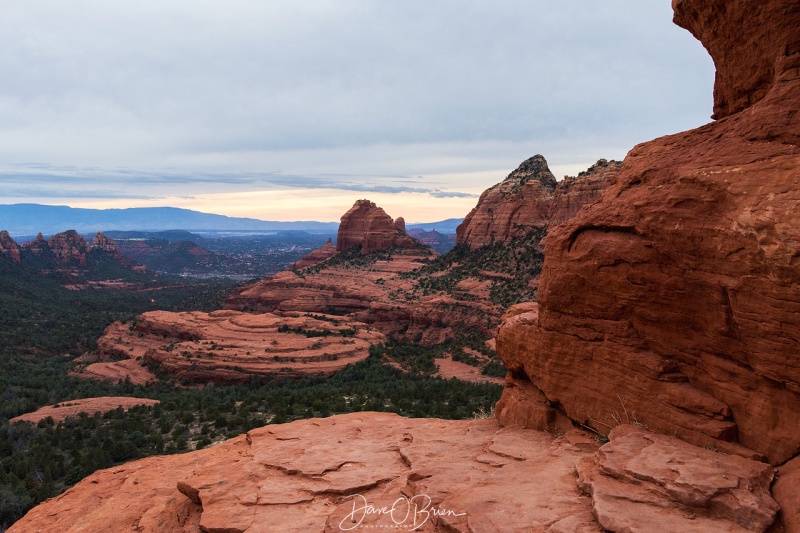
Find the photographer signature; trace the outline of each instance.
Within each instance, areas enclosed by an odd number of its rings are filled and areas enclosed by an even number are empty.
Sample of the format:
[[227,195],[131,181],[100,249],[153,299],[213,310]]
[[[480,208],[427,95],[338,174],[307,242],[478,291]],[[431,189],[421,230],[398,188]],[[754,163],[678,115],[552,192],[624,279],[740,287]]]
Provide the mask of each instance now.
[[338,524],[341,531],[351,531],[361,526],[366,517],[371,515],[388,516],[395,525],[405,527],[412,531],[417,530],[433,517],[444,516],[465,516],[467,513],[457,513],[451,510],[432,506],[432,499],[426,494],[417,495],[410,498],[401,495],[391,506],[377,507],[369,503],[363,495],[357,494],[346,497],[345,500],[353,499],[352,511]]

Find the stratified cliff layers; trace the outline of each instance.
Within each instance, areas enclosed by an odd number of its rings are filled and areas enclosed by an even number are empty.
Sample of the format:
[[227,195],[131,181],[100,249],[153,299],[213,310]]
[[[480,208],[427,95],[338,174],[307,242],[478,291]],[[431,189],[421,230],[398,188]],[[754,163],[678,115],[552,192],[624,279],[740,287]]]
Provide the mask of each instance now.
[[486,190],[481,196],[477,205],[457,228],[457,243],[468,245],[471,250],[496,242],[504,242],[523,237],[534,229],[546,230],[564,222],[573,216],[583,207],[597,201],[602,193],[615,179],[621,166],[621,162],[601,160],[577,177],[567,177],[558,183],[542,155],[536,155],[522,163],[501,182]]
[[[600,200],[548,234],[538,304],[514,313],[501,329],[497,348],[511,372],[510,385],[497,408],[501,420],[519,420],[532,410],[553,422],[563,415],[605,434],[621,421],[635,421],[703,446],[737,442],[779,464],[800,452],[800,258],[800,4],[792,0],[766,0],[762,2],[674,0],[675,22],[692,32],[710,52],[718,69],[715,90],[715,123],[639,145],[629,153],[615,182]],[[530,424],[548,425],[542,418]]]
[[381,208],[374,203],[366,199],[356,201],[353,207],[342,216],[337,236],[336,251],[342,251],[360,245],[362,253],[391,248],[415,248],[417,244],[406,232],[404,218],[398,217],[395,221]]

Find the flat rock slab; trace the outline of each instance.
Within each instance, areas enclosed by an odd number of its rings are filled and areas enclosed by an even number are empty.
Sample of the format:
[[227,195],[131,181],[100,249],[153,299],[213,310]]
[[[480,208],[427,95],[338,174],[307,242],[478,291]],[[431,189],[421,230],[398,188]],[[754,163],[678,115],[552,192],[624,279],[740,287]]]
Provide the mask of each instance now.
[[769,493],[774,471],[770,465],[737,456],[731,456],[691,445],[676,438],[653,433],[638,426],[624,425],[612,430],[609,443],[603,446],[595,457],[580,461],[578,465],[579,484],[586,493],[592,495],[594,513],[603,528],[613,531],[652,533],[684,531],[721,532],[742,532],[763,531],[773,523],[779,507]]
[[43,407],[33,412],[21,415],[8,420],[12,424],[19,421],[26,421],[34,424],[50,416],[56,423],[66,419],[77,417],[81,413],[85,413],[91,416],[96,413],[104,413],[121,407],[125,410],[138,405],[153,405],[159,403],[158,400],[128,397],[95,397],[68,401],[53,405]]
[[144,459],[93,474],[62,495],[35,507],[8,532],[61,532],[68,533],[105,531],[180,532],[313,532],[370,531],[378,529],[430,531],[540,532],[600,532],[591,514],[591,500],[576,488],[573,464],[597,449],[541,432],[516,428],[500,428],[494,420],[449,421],[434,419],[406,419],[393,414],[359,413],[264,427],[210,448],[186,454]]
[[[13,526],[8,533],[57,531],[68,533],[107,531],[174,532],[327,532],[387,530],[409,531],[570,533],[688,531],[763,531],[774,518],[777,507],[767,493],[773,470],[768,465],[707,450],[627,425],[612,432],[611,442],[600,448],[594,439],[574,429],[560,436],[518,427],[500,428],[494,419],[459,421],[408,419],[385,413],[356,413],[263,427],[213,447],[181,455],[155,457],[96,472],[60,496],[39,505]],[[576,463],[580,472],[580,483],[576,483]]]

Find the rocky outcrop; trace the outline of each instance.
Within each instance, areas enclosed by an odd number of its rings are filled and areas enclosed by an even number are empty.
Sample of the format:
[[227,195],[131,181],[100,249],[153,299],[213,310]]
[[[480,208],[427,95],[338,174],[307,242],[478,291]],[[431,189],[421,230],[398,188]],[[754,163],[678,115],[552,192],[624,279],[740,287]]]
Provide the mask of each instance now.
[[800,340],[800,113],[800,51],[795,44],[800,13],[796,1],[770,0],[759,3],[675,0],[675,19],[701,39],[717,63],[716,111],[721,120],[698,129],[640,144],[629,153],[615,183],[604,192],[600,200],[548,233],[537,308],[513,317],[501,328],[497,347],[514,380],[538,388],[545,402],[530,409],[551,409],[605,434],[625,416],[702,446],[738,443],[763,455],[777,465],[800,451]]
[[537,155],[525,161],[502,182],[486,190],[481,196],[477,205],[457,228],[457,242],[466,244],[473,250],[496,241],[504,242],[524,236],[532,230],[549,228],[568,220],[584,206],[596,201],[604,189],[613,182],[622,163],[612,161],[600,160],[587,171],[576,177],[567,177],[559,183],[550,171],[543,155]]
[[133,406],[144,405],[154,405],[160,402],[156,400],[143,398],[123,397],[95,397],[66,401],[56,405],[43,407],[33,412],[25,414],[9,419],[10,424],[20,421],[30,422],[35,424],[44,419],[51,418],[57,423],[66,419],[77,417],[81,413],[85,413],[91,416],[97,413],[105,413],[120,408],[126,410]]
[[[714,118],[722,118],[743,110],[762,100],[779,85],[785,83],[785,74],[798,66],[791,66],[800,50],[800,35],[797,30],[800,25],[800,5],[789,0],[765,0],[755,3],[740,1],[713,0],[709,1],[691,0],[673,0],[674,22],[692,33],[709,52],[716,66],[716,75],[714,89]],[[719,23],[721,14],[725,17],[724,24]]]
[[614,160],[610,161],[600,159],[588,169],[582,172],[576,177],[566,176],[556,186],[547,216],[547,228],[552,228],[567,221],[585,206],[595,203],[600,197],[604,190],[614,182],[620,170],[622,163]]
[[20,253],[18,245],[11,237],[7,231],[0,231],[0,254],[7,256],[12,261],[16,263],[20,263]]
[[[217,311],[209,313],[153,311],[140,315],[133,326],[117,322],[108,327],[97,342],[99,358],[121,371],[126,368],[119,363],[132,360],[155,365],[175,379],[199,383],[224,383],[247,382],[254,376],[298,377],[308,375],[329,375],[349,364],[364,360],[369,354],[369,346],[383,341],[384,337],[364,324],[342,317],[294,314],[250,314],[233,311]],[[98,375],[98,368],[90,364],[84,377],[93,378]]]
[[329,238],[325,245],[311,252],[303,257],[299,260],[289,265],[288,270],[299,270],[311,267],[323,262],[332,257],[337,253],[336,247]]
[[33,241],[23,244],[23,249],[29,250],[33,255],[40,256],[44,251],[47,247],[47,242],[44,238],[41,232],[37,234],[37,235]]
[[[185,454],[151,458],[96,472],[60,496],[39,505],[8,531],[63,531],[242,532],[246,531],[321,532],[397,529],[414,531],[596,533],[604,530],[638,532],[669,531],[735,532],[764,531],[776,509],[768,493],[770,466],[704,450],[689,449],[680,442],[635,428],[613,433],[611,442],[599,450],[597,442],[574,429],[557,438],[547,433],[519,428],[499,428],[494,419],[459,421],[405,418],[386,413],[358,413],[263,427],[213,447]],[[581,473],[580,488],[575,479],[576,463]],[[618,519],[619,529],[608,519]]]
[[90,249],[94,251],[99,251],[104,253],[116,260],[120,260],[122,256],[120,248],[114,240],[105,236],[102,232],[98,232],[94,238]]
[[52,236],[48,239],[47,243],[55,259],[57,267],[61,269],[80,267],[86,267],[86,256],[90,248],[85,239],[74,230],[68,230],[68,231],[56,234]]
[[440,293],[423,295],[415,291],[414,279],[404,275],[422,266],[428,255],[416,255],[415,250],[405,250],[386,259],[361,263],[333,265],[299,272],[285,271],[243,288],[225,301],[224,308],[250,312],[303,312],[345,314],[360,322],[367,323],[387,335],[428,344],[437,344],[454,335],[453,328],[469,328],[486,334],[498,324],[502,311],[486,299],[473,298],[460,300],[451,295]]
[[337,239],[336,250],[341,251],[360,245],[363,253],[392,248],[413,248],[418,245],[411,237],[406,234],[404,220],[400,218],[394,220],[381,208],[369,200],[358,200],[341,218]]

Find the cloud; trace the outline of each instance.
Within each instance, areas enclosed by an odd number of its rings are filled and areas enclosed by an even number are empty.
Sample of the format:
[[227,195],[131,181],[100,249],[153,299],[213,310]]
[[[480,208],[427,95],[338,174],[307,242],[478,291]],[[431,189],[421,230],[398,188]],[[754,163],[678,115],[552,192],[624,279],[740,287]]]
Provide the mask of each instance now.
[[172,194],[178,186],[196,190],[209,185],[224,191],[238,190],[301,189],[334,189],[347,191],[370,192],[389,194],[418,193],[428,194],[437,198],[477,198],[475,194],[471,193],[397,184],[398,183],[425,184],[425,179],[419,176],[413,177],[400,176],[374,177],[338,175],[309,176],[272,173],[252,173],[234,174],[230,173],[208,174],[155,173],[130,169],[112,169],[65,167],[49,167],[39,164],[31,164],[12,170],[0,170],[0,181],[3,185],[2,195],[7,198],[65,198],[130,199],[153,200],[169,197],[192,199],[192,195],[180,195]]
[[[469,195],[498,181],[524,159],[540,151],[556,164],[569,165],[622,156],[637,142],[704,124],[711,111],[712,63],[703,48],[688,33],[672,25],[669,1],[501,0],[491,2],[379,0],[298,0],[291,2],[265,2],[256,0],[104,3],[87,0],[30,0],[5,4],[0,22],[0,160],[0,186],[12,185],[21,194],[40,188],[54,194],[97,194],[112,198],[166,197],[274,187],[324,187],[360,191],[424,192],[434,196]],[[458,173],[498,171],[467,188]]]

